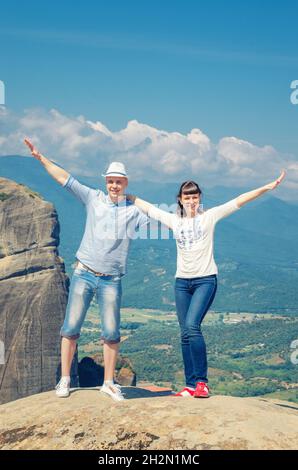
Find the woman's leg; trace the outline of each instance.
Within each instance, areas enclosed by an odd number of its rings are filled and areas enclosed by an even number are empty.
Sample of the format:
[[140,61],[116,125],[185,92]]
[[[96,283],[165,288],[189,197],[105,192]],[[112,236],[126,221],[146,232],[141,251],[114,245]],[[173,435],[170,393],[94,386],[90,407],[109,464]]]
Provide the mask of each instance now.
[[213,301],[217,290],[217,277],[203,277],[191,280],[192,293],[192,297],[186,317],[185,326],[189,340],[190,353],[193,366],[193,383],[200,382],[208,382],[207,373],[207,354],[205,341],[201,329],[201,324]]
[[191,353],[188,332],[186,328],[186,323],[187,313],[192,299],[192,295],[189,288],[189,279],[176,278],[175,285],[175,295],[176,309],[181,335],[181,348],[184,367],[185,381],[186,386],[189,387],[195,388],[195,379],[192,356]]

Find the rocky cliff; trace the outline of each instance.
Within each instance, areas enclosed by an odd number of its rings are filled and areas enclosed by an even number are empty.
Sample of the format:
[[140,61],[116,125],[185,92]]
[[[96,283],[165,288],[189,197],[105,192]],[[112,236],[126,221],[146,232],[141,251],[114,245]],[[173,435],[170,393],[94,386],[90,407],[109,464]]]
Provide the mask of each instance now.
[[92,449],[105,450],[140,449],[194,450],[215,449],[296,449],[298,442],[298,406],[292,403],[270,399],[233,397],[229,396],[212,396],[208,399],[180,398],[169,396],[169,392],[153,392],[135,387],[123,387],[126,399],[122,402],[115,402],[99,393],[98,389],[74,389],[69,398],[63,399],[56,398],[54,391],[36,395],[5,404],[0,406],[1,424],[0,449]]
[[57,249],[59,242],[59,225],[56,212],[52,204],[45,201],[37,194],[25,187],[0,177],[0,341],[5,350],[5,356],[0,365],[0,403],[52,389],[56,382],[59,362],[60,348],[59,330],[63,321],[67,299],[68,283],[63,261],[59,258]]

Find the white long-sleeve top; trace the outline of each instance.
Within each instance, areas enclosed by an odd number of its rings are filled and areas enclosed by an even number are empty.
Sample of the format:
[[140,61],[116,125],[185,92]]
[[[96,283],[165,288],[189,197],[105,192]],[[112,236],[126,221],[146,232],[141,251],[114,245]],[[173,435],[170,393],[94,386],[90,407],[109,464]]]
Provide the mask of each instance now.
[[176,277],[183,278],[192,278],[205,276],[213,274],[218,274],[218,269],[214,259],[213,250],[214,252],[214,231],[216,223],[223,218],[231,214],[241,208],[237,205],[236,198],[221,205],[216,206],[198,214],[192,218],[184,217],[182,218],[175,214],[164,211],[152,205],[149,210],[148,215],[152,218],[159,221],[168,227],[173,230],[174,238],[176,239],[177,251],[177,264]]

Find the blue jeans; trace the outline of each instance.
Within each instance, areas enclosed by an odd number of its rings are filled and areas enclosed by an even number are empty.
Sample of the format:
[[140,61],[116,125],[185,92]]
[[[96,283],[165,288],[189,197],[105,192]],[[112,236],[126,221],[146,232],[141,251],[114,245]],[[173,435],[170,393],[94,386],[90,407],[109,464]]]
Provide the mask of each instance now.
[[108,343],[116,343],[120,342],[120,309],[122,290],[120,275],[113,275],[97,276],[91,272],[81,268],[75,268],[71,281],[65,319],[60,332],[61,336],[71,339],[75,339],[79,338],[82,325],[84,321],[86,314],[95,293],[96,294],[100,312],[102,333],[101,339]]
[[184,368],[186,386],[195,388],[197,382],[208,382],[207,375],[207,357],[206,346],[201,329],[201,324],[214,299],[217,288],[217,276],[215,274],[191,279],[177,278],[175,282],[175,295],[177,315],[181,331],[181,344]]

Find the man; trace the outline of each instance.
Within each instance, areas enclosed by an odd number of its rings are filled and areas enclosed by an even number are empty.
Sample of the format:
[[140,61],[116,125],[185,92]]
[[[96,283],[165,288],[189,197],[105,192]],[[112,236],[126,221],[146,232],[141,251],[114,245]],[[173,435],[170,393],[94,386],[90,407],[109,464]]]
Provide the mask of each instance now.
[[114,383],[114,375],[120,340],[120,310],[122,290],[121,285],[121,278],[126,272],[127,258],[130,242],[134,235],[136,230],[148,223],[149,219],[134,205],[126,199],[125,190],[128,184],[128,179],[124,165],[119,162],[112,162],[105,175],[107,196],[100,190],[92,189],[80,183],[66,171],[58,166],[41,154],[37,150],[29,140],[23,140],[30,149],[33,156],[42,163],[46,170],[53,178],[81,201],[86,209],[86,220],[85,231],[79,248],[76,254],[77,262],[71,281],[65,319],[61,331],[61,378],[56,388],[56,396],[61,397],[68,397],[70,386],[70,369],[82,325],[94,294],[96,294],[101,316],[102,335],[104,356],[104,383],[100,391],[119,401],[124,399],[120,386]]

